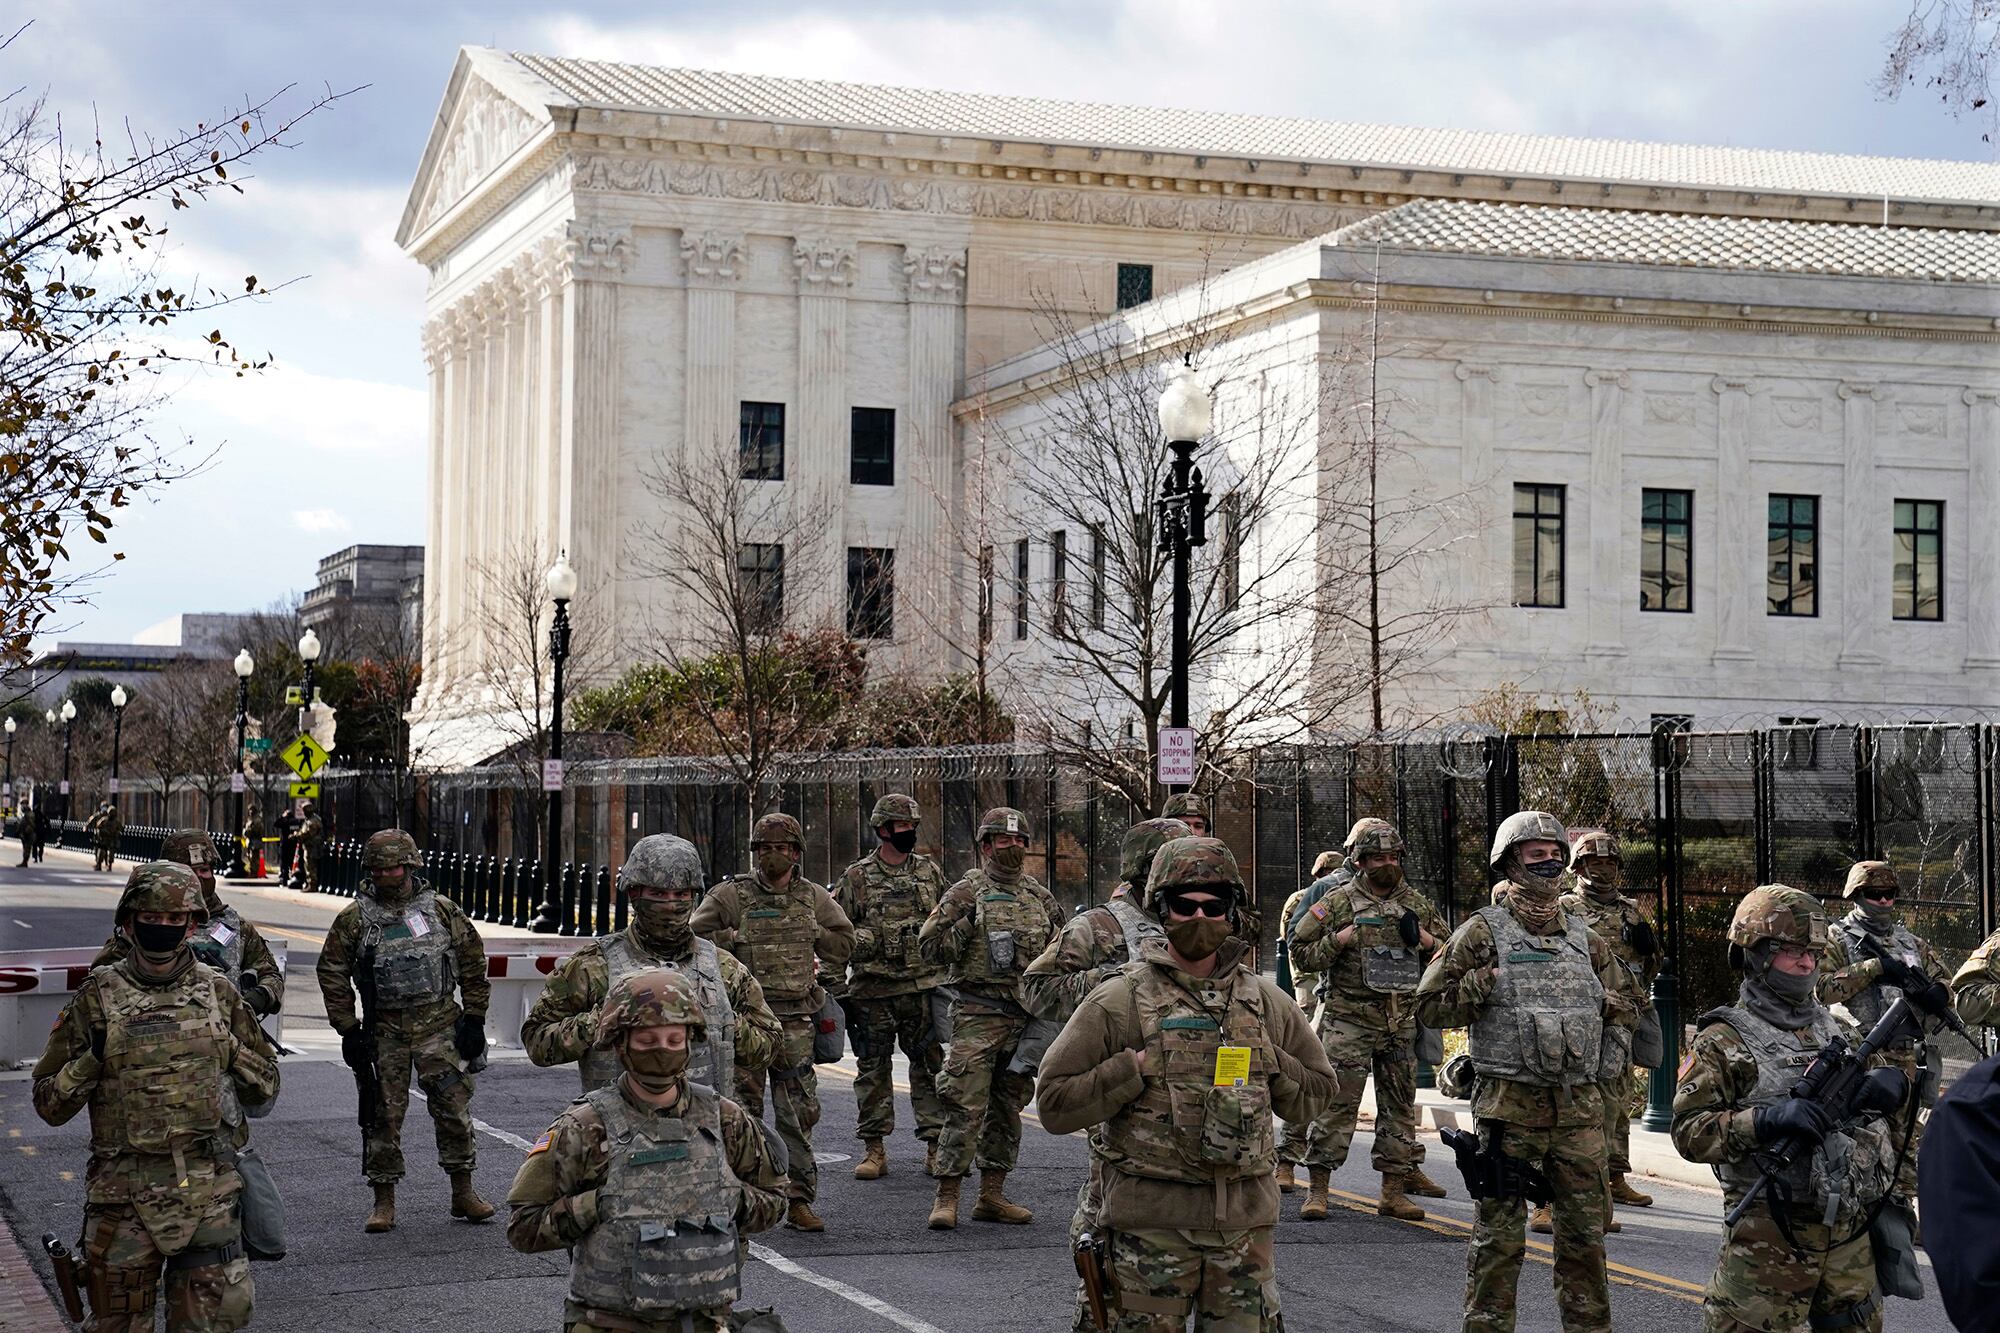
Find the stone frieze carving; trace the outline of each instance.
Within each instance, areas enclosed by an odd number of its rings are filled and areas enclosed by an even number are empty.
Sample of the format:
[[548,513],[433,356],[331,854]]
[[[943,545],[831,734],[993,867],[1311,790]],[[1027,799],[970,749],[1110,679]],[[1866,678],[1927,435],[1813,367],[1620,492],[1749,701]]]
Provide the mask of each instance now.
[[517,103],[476,80],[469,83],[461,99],[456,120],[437,163],[425,201],[419,211],[419,229],[436,220],[534,133],[535,125],[529,113]]
[[1780,424],[1787,429],[1802,430],[1819,430],[1821,423],[1821,399],[1808,397],[1776,397],[1773,402],[1775,414]]

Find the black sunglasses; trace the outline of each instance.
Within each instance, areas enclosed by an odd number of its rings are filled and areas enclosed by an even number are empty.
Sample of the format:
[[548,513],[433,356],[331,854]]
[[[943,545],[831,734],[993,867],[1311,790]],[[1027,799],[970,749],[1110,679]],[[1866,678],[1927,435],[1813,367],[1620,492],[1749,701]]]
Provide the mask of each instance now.
[[1214,898],[1193,899],[1177,895],[1169,895],[1166,900],[1169,911],[1184,917],[1203,916],[1211,918],[1221,918],[1227,915],[1230,905],[1227,900]]
[[1881,902],[1895,902],[1899,893],[1895,890],[1880,891],[1880,890],[1862,889],[1862,896],[1870,901]]

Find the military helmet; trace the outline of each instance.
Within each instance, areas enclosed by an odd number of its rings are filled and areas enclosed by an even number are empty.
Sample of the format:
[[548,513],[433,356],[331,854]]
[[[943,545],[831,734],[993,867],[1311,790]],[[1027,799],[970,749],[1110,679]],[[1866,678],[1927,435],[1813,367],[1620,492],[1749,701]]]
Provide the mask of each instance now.
[[1321,852],[1315,859],[1311,869],[1311,878],[1315,881],[1335,872],[1346,862],[1341,852],[1329,850]]
[[1462,1051],[1447,1060],[1435,1072],[1436,1087],[1447,1096],[1457,1101],[1469,1098],[1472,1088],[1474,1069],[1470,1052]]
[[1162,844],[1155,854],[1148,883],[1149,900],[1158,904],[1167,893],[1197,889],[1216,891],[1227,886],[1239,898],[1244,887],[1238,864],[1228,846],[1218,838],[1189,836],[1170,840]]
[[641,887],[652,888],[687,889],[699,893],[704,888],[704,874],[698,850],[686,839],[671,834],[654,834],[641,838],[632,848],[618,878],[619,893],[624,894]]
[[1779,884],[1757,886],[1746,894],[1737,907],[1728,927],[1727,938],[1730,943],[1748,949],[1766,938],[1823,951],[1828,941],[1828,921],[1817,898],[1800,890]]
[[192,869],[176,862],[162,860],[140,864],[131,871],[115,912],[115,920],[122,925],[132,914],[140,912],[190,913],[198,920],[206,920],[207,910],[200,881]]
[[754,824],[751,837],[751,843],[777,843],[790,842],[804,852],[804,842],[802,829],[798,820],[789,815],[775,812],[760,817]]
[[1551,814],[1540,811],[1520,811],[1503,820],[1496,831],[1489,855],[1489,869],[1496,874],[1502,874],[1501,865],[1507,853],[1516,844],[1529,841],[1554,841],[1562,850],[1564,862],[1568,863],[1570,852],[1569,838],[1563,825]]
[[422,857],[414,838],[402,829],[390,828],[374,832],[366,841],[363,854],[364,866],[369,870],[393,868],[397,866],[422,866]]
[[877,829],[890,822],[907,822],[914,825],[922,823],[919,808],[913,797],[900,793],[888,793],[879,798],[870,814],[869,825]]
[[626,1033],[636,1028],[686,1024],[691,1042],[705,1038],[705,1019],[698,997],[690,981],[678,971],[662,968],[633,973],[614,983],[598,1010],[595,1045],[607,1048],[617,1045]]
[[211,868],[215,862],[215,849],[211,837],[204,830],[182,829],[170,832],[163,838],[158,857],[162,861],[171,861],[194,868],[198,874],[204,869]]
[[1192,836],[1192,829],[1179,819],[1161,817],[1140,821],[1132,825],[1125,834],[1121,846],[1120,879],[1136,886],[1144,883],[1159,847],[1170,840]]
[[1622,852],[1617,838],[1606,830],[1590,829],[1573,834],[1570,843],[1572,860],[1580,860],[1589,856],[1603,856],[1622,862]]
[[1370,817],[1357,820],[1347,835],[1343,848],[1349,860],[1358,860],[1362,855],[1404,851],[1405,843],[1395,826],[1385,820]]
[[1860,861],[1851,866],[1846,879],[1843,896],[1847,900],[1857,899],[1864,888],[1886,888],[1899,891],[1899,883],[1895,870],[1889,863],[1882,861]]
[[304,814],[311,815],[316,813],[317,808],[316,803],[309,799],[302,802],[301,809]]
[[1170,796],[1162,810],[1162,817],[1184,819],[1190,815],[1208,822],[1207,806],[1200,798],[1190,792],[1182,792]]
[[991,834],[1012,834],[1028,839],[1031,835],[1028,819],[1018,810],[1007,807],[996,807],[986,811],[982,817],[976,835],[976,841],[983,841]]

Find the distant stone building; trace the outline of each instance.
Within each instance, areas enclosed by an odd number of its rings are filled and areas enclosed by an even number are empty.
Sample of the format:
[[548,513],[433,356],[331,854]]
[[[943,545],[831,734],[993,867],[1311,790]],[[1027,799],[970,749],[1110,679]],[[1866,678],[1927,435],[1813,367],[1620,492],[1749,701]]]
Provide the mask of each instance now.
[[298,612],[301,625],[313,629],[333,650],[346,654],[376,654],[391,647],[408,650],[402,655],[419,656],[421,651],[421,612],[425,547],[396,545],[354,545],[320,559],[316,584],[304,595]]
[[186,613],[172,616],[137,633],[131,643],[103,643],[60,640],[34,657],[26,667],[7,676],[8,689],[22,689],[42,708],[54,707],[66,695],[72,680],[101,679],[137,693],[144,689],[147,679],[184,662],[226,662],[251,641],[255,615],[234,613]]

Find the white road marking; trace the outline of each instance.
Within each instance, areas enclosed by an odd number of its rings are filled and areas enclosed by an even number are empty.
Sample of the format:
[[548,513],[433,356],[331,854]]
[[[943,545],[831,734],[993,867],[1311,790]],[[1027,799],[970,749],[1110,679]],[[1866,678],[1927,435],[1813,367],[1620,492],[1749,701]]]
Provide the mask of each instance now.
[[[945,1333],[941,1329],[840,1280],[820,1274],[760,1243],[751,1241],[748,1248],[752,1257],[786,1275],[820,1287],[886,1320],[909,1333]],[[525,1153],[535,1146],[526,1139],[473,1117],[472,1123],[475,1129]],[[420,1090],[412,1088],[409,1095],[419,1100],[428,1100]]]
[[34,929],[32,924],[17,918],[12,920],[13,924],[24,929]]

